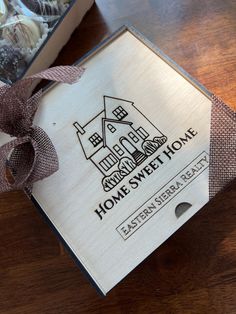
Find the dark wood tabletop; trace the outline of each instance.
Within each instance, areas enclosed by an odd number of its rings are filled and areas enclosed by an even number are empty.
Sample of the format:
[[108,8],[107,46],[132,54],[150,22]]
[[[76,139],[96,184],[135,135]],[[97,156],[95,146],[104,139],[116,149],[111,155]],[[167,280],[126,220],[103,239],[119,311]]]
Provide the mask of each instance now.
[[[4,193],[0,197],[0,313],[39,314],[46,313],[55,314],[79,313],[120,314],[141,313],[179,313],[202,314],[207,313],[232,314],[236,313],[236,181],[219,194],[178,231],[131,273],[103,299],[84,276],[23,192]],[[134,26],[188,72],[210,90],[219,96],[236,110],[236,0],[96,0],[96,4],[86,16],[58,57],[56,64],[71,64],[122,25],[128,23]]]

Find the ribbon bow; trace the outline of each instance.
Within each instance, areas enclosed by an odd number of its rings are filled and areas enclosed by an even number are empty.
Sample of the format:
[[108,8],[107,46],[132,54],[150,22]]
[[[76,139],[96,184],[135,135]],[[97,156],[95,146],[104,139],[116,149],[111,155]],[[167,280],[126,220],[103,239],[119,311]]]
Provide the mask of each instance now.
[[[42,95],[42,90],[30,97],[30,89],[34,81],[38,79],[45,79],[57,82],[67,83],[71,84],[79,80],[85,69],[74,66],[63,66],[59,67],[55,67],[18,81],[12,85],[5,85],[0,88],[0,131],[4,132],[16,138],[0,147],[0,192],[26,188],[30,191],[33,183],[49,176],[58,170],[59,166],[58,157],[54,146],[50,139],[43,129],[33,125],[33,120],[38,107],[40,99]],[[7,177],[7,171],[8,169],[14,182],[11,182]]]

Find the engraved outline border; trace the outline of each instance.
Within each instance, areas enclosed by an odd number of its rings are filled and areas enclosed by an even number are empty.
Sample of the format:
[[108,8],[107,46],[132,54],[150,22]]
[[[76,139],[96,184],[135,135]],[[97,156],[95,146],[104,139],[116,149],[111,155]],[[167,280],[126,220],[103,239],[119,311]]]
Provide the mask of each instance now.
[[125,239],[119,231],[118,228],[126,221],[136,212],[144,205],[150,200],[160,191],[166,186],[175,178],[185,169],[194,161],[200,156],[204,153],[209,157],[209,154],[204,150],[195,158],[189,163],[180,171],[173,177],[164,185],[156,192],[146,201],[140,206],[121,223],[116,228],[116,230],[123,239],[125,241],[129,238],[140,228],[151,218],[157,213],[164,207],[176,196],[182,191],[192,182],[200,175],[209,167],[209,165],[203,170],[195,177],[190,181],[179,191],[175,194],[162,206],[152,215],[148,216],[150,217],[146,219],[144,223],[139,226],[136,230],[127,237]]

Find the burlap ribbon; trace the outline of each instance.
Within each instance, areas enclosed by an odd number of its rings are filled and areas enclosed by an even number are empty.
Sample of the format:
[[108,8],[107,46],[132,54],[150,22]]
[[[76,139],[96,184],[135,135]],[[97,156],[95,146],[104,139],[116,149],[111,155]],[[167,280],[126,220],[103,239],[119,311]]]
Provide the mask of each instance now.
[[[55,67],[17,82],[11,86],[7,85],[0,87],[0,131],[4,132],[16,138],[0,148],[0,192],[8,191],[18,189],[31,189],[33,183],[49,176],[58,170],[59,163],[56,151],[48,135],[39,127],[33,125],[34,116],[37,110],[42,93],[41,90],[32,96],[30,96],[30,90],[33,82],[37,79],[44,79],[72,84],[78,80],[84,72],[83,68],[66,66],[62,67]],[[212,197],[236,177],[236,113],[227,106],[217,97],[213,95],[212,101],[210,144],[209,190],[209,197]],[[9,182],[6,175],[6,169],[9,169],[13,178],[14,182]]]
[[[85,69],[74,66],[63,66],[59,67],[55,67],[21,80],[12,85],[5,85],[0,88],[0,130],[16,138],[0,147],[0,192],[26,188],[30,190],[33,183],[49,176],[58,170],[59,165],[56,151],[48,135],[39,127],[33,125],[34,116],[37,110],[42,93],[41,90],[32,96],[30,96],[31,87],[34,81],[38,79],[45,79],[53,81],[67,83],[71,84],[79,80]],[[13,182],[9,182],[7,175],[7,169],[10,171]]]
[[227,185],[234,179],[236,178],[236,112],[229,107],[220,99],[213,95],[212,99],[211,120],[210,143],[210,155],[209,178],[209,197],[211,198],[221,190]]

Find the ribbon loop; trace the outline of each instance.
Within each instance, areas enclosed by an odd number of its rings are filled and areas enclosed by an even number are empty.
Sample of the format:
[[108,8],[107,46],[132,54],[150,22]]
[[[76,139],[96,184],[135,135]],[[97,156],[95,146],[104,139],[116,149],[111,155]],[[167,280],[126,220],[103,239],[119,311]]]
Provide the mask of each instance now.
[[[16,139],[2,146],[0,150],[0,171],[1,175],[0,178],[0,192],[9,191],[16,188],[16,186],[20,188],[23,182],[25,181],[29,171],[28,167],[26,167],[29,162],[27,151],[28,153],[28,144],[30,140],[31,139],[27,136],[20,138]],[[21,167],[17,167],[15,160],[19,160],[18,158],[16,159],[16,155],[20,155],[16,151],[20,152],[24,151],[27,158],[22,160]],[[14,178],[14,182],[10,183],[6,176],[7,169],[11,170],[12,177]],[[26,165],[26,160],[28,161]],[[24,171],[21,170],[24,169]]]
[[[36,113],[42,94],[41,90],[30,98],[30,90],[34,81],[38,79],[44,79],[71,84],[79,80],[84,72],[84,68],[80,68],[75,66],[62,66],[52,68],[16,82],[12,86],[6,85],[0,87],[0,95],[1,99],[0,108],[0,130],[16,138],[10,142],[0,147],[0,192],[10,191],[10,190],[27,188],[31,189],[32,184],[37,181],[46,178],[58,170],[59,166],[58,157],[54,146],[47,134],[39,126],[32,126],[35,113]],[[6,173],[7,167],[10,171],[15,182],[11,183],[7,180]]]

